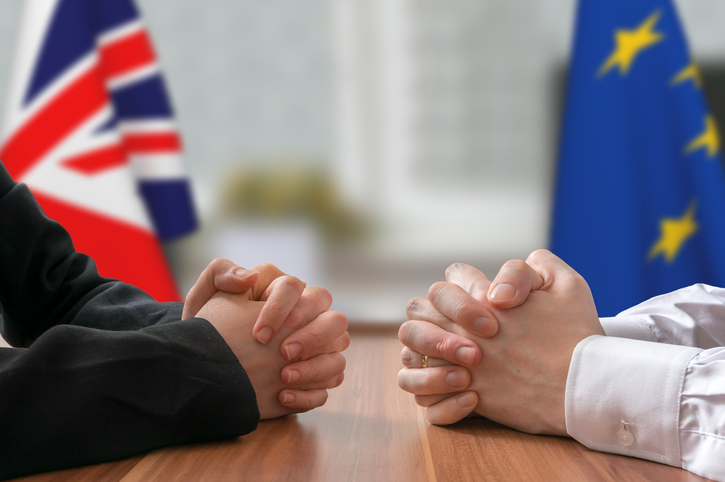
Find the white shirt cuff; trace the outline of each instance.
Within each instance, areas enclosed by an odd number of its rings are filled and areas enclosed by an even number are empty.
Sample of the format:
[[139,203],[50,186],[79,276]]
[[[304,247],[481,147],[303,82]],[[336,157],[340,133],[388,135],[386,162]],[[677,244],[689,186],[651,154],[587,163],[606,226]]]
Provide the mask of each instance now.
[[573,353],[567,380],[565,407],[567,432],[575,439],[591,449],[641,458],[680,467],[681,463],[679,443],[679,420],[680,394],[688,363],[701,349],[614,337],[590,336],[578,344]]

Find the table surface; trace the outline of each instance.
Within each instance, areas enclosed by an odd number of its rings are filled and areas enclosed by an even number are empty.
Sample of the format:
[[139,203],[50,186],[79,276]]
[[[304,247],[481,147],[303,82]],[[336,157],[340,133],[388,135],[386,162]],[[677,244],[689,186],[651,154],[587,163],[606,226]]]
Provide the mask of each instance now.
[[19,480],[26,482],[99,481],[223,481],[227,480],[402,481],[501,480],[552,481],[685,481],[706,480],[683,470],[642,460],[591,451],[572,439],[524,434],[481,418],[468,419],[452,426],[440,427],[430,425],[410,395],[397,388],[396,374],[402,367],[399,354],[402,347],[392,327],[359,327],[351,330],[352,344],[345,353],[347,360],[346,378],[341,387],[331,391],[327,405],[311,412],[260,423],[257,431],[232,441],[163,449],[121,461],[31,476]]

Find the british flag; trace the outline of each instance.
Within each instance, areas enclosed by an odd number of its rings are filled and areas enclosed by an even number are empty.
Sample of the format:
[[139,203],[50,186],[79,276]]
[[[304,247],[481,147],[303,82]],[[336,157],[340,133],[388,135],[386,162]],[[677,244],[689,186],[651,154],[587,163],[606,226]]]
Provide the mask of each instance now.
[[77,249],[95,258],[100,274],[136,285],[161,301],[180,299],[160,243],[195,230],[196,221],[188,183],[180,157],[180,139],[151,41],[132,0],[24,0],[24,14],[6,114],[5,135],[0,157],[14,179],[29,186],[48,216],[60,222],[70,233]]

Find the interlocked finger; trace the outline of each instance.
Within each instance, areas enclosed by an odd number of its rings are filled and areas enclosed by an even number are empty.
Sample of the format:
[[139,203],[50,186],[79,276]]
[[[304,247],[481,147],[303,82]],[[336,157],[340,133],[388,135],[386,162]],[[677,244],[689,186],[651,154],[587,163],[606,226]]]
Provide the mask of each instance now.
[[[298,358],[304,360],[323,352],[319,349],[335,342],[346,334],[348,324],[346,316],[342,313],[338,311],[324,311],[318,315],[311,321],[287,337],[281,345],[280,350],[281,354],[288,360],[293,360]],[[344,342],[338,342],[338,346],[344,345]]]
[[479,399],[475,391],[468,391],[451,397],[429,407],[426,411],[426,417],[431,424],[440,425],[445,425],[455,423],[472,414],[476,407]]
[[[340,376],[344,371],[346,365],[346,361],[343,355],[339,353],[319,355],[308,360],[288,364],[282,369],[281,374],[282,381],[289,385],[297,387],[304,386],[307,388],[333,388],[327,386],[327,381]],[[313,384],[322,383],[320,386]]]
[[290,314],[297,303],[302,297],[305,286],[304,282],[290,275],[283,275],[274,279],[262,294],[259,299],[267,302],[262,310],[258,319],[253,328],[252,333],[256,340],[265,345],[274,335]]
[[432,285],[428,292],[428,298],[436,310],[468,331],[486,337],[494,336],[498,329],[498,323],[489,306],[486,299],[480,300],[473,297],[460,286],[451,282],[437,282]]
[[463,390],[467,388],[471,381],[470,373],[466,368],[454,365],[446,366],[415,369],[403,368],[398,374],[398,385],[404,390],[417,395],[428,395],[455,392]]
[[321,406],[325,404],[328,397],[328,393],[326,389],[308,390],[284,389],[279,393],[279,400],[281,404],[293,410],[293,412],[305,412]]
[[457,395],[462,392],[454,392],[450,393],[443,394],[425,395],[415,395],[414,399],[415,399],[416,404],[422,407],[429,407],[449,398]]
[[410,300],[406,307],[406,314],[409,320],[420,320],[432,323],[448,331],[454,332],[456,329],[456,324],[450,319],[436,309],[428,298],[422,297],[415,297]]
[[477,300],[485,300],[487,296],[491,283],[483,272],[472,266],[464,263],[454,263],[448,267],[445,274],[446,280],[459,286],[472,297]]
[[[407,347],[404,347],[401,352],[401,360],[404,367],[409,368],[424,368],[423,363],[423,355]],[[452,363],[443,359],[429,356],[427,360],[427,367],[433,367],[451,365]]]
[[430,357],[441,358],[455,364],[460,364],[464,366],[476,366],[480,361],[482,356],[480,347],[474,342],[460,335],[448,332],[437,325],[425,321],[411,320],[402,324],[399,333],[399,340],[413,351]]

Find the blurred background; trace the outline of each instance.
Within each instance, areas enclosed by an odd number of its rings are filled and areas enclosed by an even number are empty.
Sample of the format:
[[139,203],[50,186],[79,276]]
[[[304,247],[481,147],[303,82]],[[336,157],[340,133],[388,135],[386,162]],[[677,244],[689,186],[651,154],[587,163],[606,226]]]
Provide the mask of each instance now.
[[[351,322],[401,322],[408,299],[425,293],[453,261],[470,262],[492,277],[508,258],[525,258],[531,250],[547,246],[557,142],[576,1],[572,0],[248,0],[137,0],[155,44],[183,136],[186,166],[191,177],[202,227],[194,234],[165,246],[181,291],[185,293],[213,257],[226,257],[247,268],[266,260],[312,284],[327,287],[335,299],[333,307],[346,313]],[[706,90],[716,116],[724,109],[725,3],[717,0],[676,1],[694,56],[703,68]],[[0,3],[0,107],[2,111],[16,38],[22,0],[5,0]]]

